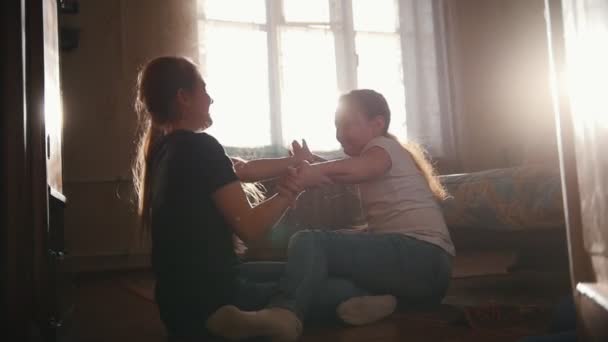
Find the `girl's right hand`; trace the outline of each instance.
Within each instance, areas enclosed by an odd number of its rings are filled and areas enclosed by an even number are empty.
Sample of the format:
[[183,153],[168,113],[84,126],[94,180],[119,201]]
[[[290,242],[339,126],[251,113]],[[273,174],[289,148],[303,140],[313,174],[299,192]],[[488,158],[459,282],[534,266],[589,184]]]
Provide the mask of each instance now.
[[278,195],[287,199],[291,203],[290,206],[291,208],[295,208],[298,197],[303,193],[304,189],[300,184],[296,177],[297,172],[293,167],[289,167],[287,176],[283,177],[281,181],[276,187]]

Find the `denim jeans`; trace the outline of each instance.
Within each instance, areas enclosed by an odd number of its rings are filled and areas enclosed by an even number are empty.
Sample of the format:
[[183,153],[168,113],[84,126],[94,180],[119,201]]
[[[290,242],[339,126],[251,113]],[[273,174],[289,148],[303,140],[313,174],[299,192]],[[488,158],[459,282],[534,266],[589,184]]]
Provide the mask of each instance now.
[[272,297],[278,295],[279,291],[279,281],[285,269],[285,262],[246,262],[238,266],[238,280],[237,292],[233,304],[242,310],[249,311],[259,310],[267,306]]
[[434,245],[399,234],[346,233],[337,231],[307,231],[299,231],[290,239],[286,263],[251,263],[241,265],[242,284],[235,305],[246,310],[260,309],[266,305],[286,308],[293,311],[301,320],[317,317],[330,317],[334,315],[336,307],[346,300],[357,296],[390,294],[396,296],[401,304],[406,306],[430,305],[439,303],[445,294],[451,277],[451,256],[442,249]]

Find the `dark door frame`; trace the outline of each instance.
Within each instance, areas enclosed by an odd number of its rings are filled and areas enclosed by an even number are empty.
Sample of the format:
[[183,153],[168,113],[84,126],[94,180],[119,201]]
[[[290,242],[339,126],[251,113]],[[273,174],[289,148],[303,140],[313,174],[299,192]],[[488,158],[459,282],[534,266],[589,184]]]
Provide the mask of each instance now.
[[48,263],[46,231],[48,226],[48,194],[46,170],[46,152],[44,109],[44,62],[43,5],[42,1],[3,1],[0,12],[2,51],[0,99],[1,116],[0,121],[0,187],[0,254],[1,283],[0,294],[2,309],[3,337],[17,341],[28,341],[37,335],[41,336],[48,320],[48,296],[45,292],[48,276]]

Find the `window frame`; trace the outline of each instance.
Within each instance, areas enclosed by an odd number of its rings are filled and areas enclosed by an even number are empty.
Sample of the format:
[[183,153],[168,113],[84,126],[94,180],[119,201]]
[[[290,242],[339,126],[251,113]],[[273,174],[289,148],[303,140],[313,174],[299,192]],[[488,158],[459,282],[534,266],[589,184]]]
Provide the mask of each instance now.
[[[200,3],[198,7],[198,25],[208,22],[224,23],[228,25],[254,27],[266,32],[267,42],[269,102],[269,111],[271,142],[271,146],[249,147],[227,147],[227,150],[235,152],[242,151],[247,151],[250,156],[252,150],[264,151],[263,155],[284,155],[286,143],[283,134],[283,128],[280,59],[280,31],[282,27],[296,27],[305,28],[325,26],[334,34],[334,48],[336,64],[336,77],[338,90],[341,94],[358,87],[358,57],[356,49],[356,32],[372,33],[380,35],[399,35],[402,74],[404,73],[405,59],[405,47],[402,27],[403,23],[403,15],[400,0],[395,0],[396,18],[397,29],[393,32],[359,31],[354,30],[352,0],[326,0],[329,4],[329,22],[287,22],[284,15],[282,0],[265,0],[266,23],[253,23],[239,21],[212,19],[207,19]],[[338,154],[338,151],[329,151],[324,154],[330,155]],[[407,99],[406,88],[404,83],[404,98]],[[402,103],[404,107],[407,115],[406,103]]]

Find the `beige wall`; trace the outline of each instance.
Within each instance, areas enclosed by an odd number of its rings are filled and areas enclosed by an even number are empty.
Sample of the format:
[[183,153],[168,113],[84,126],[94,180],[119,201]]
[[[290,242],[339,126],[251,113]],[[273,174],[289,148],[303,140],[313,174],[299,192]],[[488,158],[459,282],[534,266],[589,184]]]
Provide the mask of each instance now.
[[146,247],[138,246],[133,237],[136,220],[131,202],[129,181],[131,161],[133,155],[136,121],[133,105],[134,87],[137,70],[145,61],[155,56],[166,54],[185,55],[197,60],[196,0],[169,1],[163,0],[80,0],[80,14],[61,16],[62,24],[80,29],[80,46],[75,50],[61,53],[62,83],[65,115],[64,124],[64,170],[65,190],[68,200],[66,215],[66,242],[69,253],[73,256],[87,256],[135,254],[145,251]]
[[449,57],[454,74],[455,106],[460,131],[459,138],[459,150],[464,171],[469,171],[508,166],[524,162],[547,162],[557,165],[556,135],[550,96],[546,36],[543,0],[448,0]]

